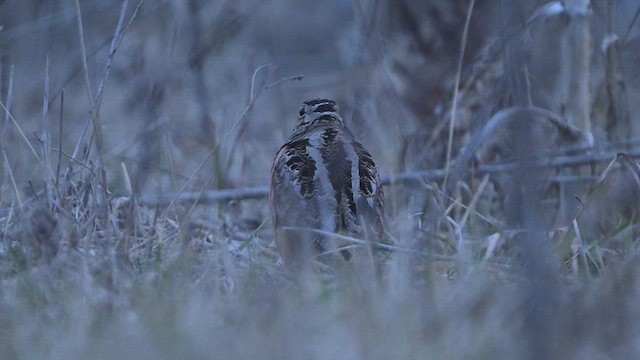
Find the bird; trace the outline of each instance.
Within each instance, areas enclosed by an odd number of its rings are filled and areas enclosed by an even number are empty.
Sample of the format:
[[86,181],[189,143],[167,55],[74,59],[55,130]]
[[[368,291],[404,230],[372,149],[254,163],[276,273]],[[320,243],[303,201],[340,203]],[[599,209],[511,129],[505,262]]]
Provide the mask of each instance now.
[[325,262],[349,261],[363,244],[340,243],[340,239],[326,234],[338,233],[378,243],[384,237],[384,194],[377,167],[370,153],[355,137],[340,114],[337,101],[317,98],[305,101],[300,109],[297,122],[291,134],[277,152],[272,166],[269,198],[271,217],[274,226],[276,247],[282,256],[285,264],[301,264],[313,257]]

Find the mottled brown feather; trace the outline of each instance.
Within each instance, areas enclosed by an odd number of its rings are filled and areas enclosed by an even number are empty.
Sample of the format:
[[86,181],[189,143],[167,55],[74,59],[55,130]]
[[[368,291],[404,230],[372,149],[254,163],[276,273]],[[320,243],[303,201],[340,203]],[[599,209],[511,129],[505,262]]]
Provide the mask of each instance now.
[[[298,122],[292,133],[276,155],[271,172],[270,200],[272,219],[275,229],[276,245],[287,263],[294,263],[337,247],[330,240],[309,230],[318,229],[336,233],[341,232],[376,241],[382,240],[384,229],[384,196],[376,165],[371,155],[355,137],[345,124],[338,112],[338,105],[334,100],[314,99],[304,102]],[[347,260],[353,256],[348,250],[341,250],[342,257]]]

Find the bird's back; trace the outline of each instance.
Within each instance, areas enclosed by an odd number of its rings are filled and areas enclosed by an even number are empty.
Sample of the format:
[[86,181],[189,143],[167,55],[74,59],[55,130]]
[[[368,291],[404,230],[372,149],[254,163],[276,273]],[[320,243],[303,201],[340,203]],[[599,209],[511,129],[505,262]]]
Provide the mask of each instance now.
[[[272,218],[276,231],[276,241],[287,262],[306,253],[305,257],[324,252],[332,253],[338,242],[332,242],[315,230],[331,233],[343,232],[378,241],[382,235],[384,211],[383,206],[384,197],[376,166],[367,150],[356,139],[337,113],[337,105],[329,100],[311,100],[306,102],[297,127],[287,141],[277,153],[272,170],[270,201],[272,210]],[[350,258],[351,252],[342,249],[341,254],[346,259]]]

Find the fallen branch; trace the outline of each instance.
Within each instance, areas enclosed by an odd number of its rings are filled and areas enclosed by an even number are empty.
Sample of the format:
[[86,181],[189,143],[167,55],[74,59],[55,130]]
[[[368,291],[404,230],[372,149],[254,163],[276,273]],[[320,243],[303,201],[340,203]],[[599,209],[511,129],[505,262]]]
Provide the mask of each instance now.
[[[197,202],[201,204],[207,204],[226,201],[237,200],[260,199],[268,196],[269,190],[268,186],[258,186],[248,188],[216,190],[189,193],[185,192],[178,195],[172,194],[148,195],[138,198],[139,204],[150,206],[160,206],[169,204],[173,200],[180,203]],[[616,157],[616,153],[608,152],[596,154],[568,156],[561,156],[534,162],[533,166],[539,168],[554,168],[578,166],[609,162]],[[427,181],[438,181],[444,179],[445,170],[441,169],[402,173],[389,176],[382,176],[381,183],[387,186],[393,185],[423,183]],[[517,162],[504,162],[502,163],[480,165],[474,170],[474,174],[479,175],[501,173],[508,172],[517,169]],[[570,181],[594,181],[595,177],[586,177],[582,178],[565,176],[550,179],[557,182]],[[625,153],[629,158],[640,158],[640,149]],[[128,197],[122,200],[128,201]]]

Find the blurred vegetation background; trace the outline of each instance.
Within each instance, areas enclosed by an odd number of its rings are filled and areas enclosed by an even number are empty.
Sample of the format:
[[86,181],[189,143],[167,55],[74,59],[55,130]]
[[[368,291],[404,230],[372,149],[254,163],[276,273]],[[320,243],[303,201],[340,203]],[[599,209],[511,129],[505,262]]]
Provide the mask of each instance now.
[[[496,1],[329,0],[323,1],[263,0],[221,1],[189,0],[124,1],[0,0],[0,79],[2,167],[0,171],[0,347],[7,358],[247,358],[577,358],[636,357],[640,351],[638,253],[640,196],[640,43],[639,6],[636,0]],[[273,246],[265,191],[274,154],[293,128],[301,102],[314,97],[336,98],[349,125],[374,156],[387,184],[388,231],[396,244],[383,281],[343,276],[326,269],[296,281],[283,269]],[[224,189],[237,189],[222,201],[211,201]]]

